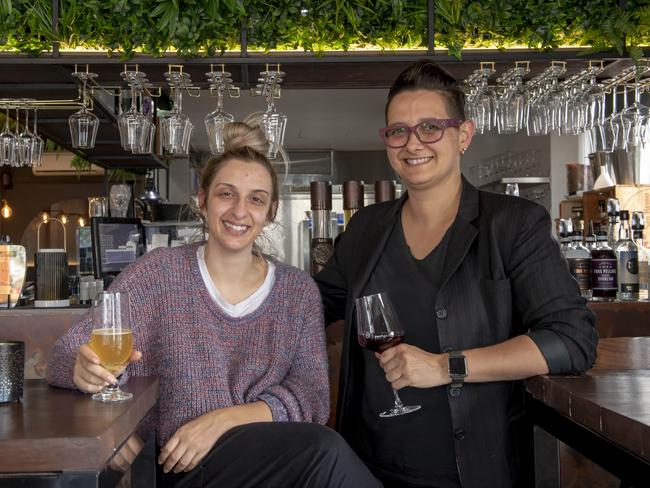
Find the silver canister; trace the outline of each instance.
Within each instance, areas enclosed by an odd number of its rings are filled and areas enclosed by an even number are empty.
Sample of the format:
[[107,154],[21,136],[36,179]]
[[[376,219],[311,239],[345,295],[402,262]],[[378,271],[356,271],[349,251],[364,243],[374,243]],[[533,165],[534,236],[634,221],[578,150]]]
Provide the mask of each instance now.
[[[68,269],[67,254],[65,246],[66,240],[66,232],[64,224],[59,220],[55,218],[50,218],[39,224],[37,231],[37,251],[34,259],[36,271],[36,293],[34,306],[39,308],[52,307],[65,307],[70,306]],[[50,222],[55,222],[61,225],[63,232],[63,249],[57,248],[40,249],[40,230],[43,225]]]
[[0,403],[17,402],[22,398],[23,394],[25,351],[25,344],[21,341],[2,341],[0,344]]

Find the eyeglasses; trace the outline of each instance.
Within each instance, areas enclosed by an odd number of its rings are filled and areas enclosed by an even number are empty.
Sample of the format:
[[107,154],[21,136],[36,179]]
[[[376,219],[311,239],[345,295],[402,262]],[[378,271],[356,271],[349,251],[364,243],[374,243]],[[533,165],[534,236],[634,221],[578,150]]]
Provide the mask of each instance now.
[[427,119],[411,127],[401,124],[397,124],[380,129],[379,133],[386,146],[392,148],[399,148],[404,147],[407,143],[411,133],[414,133],[420,143],[434,143],[438,141],[443,137],[445,129],[449,127],[460,127],[464,121],[457,119]]

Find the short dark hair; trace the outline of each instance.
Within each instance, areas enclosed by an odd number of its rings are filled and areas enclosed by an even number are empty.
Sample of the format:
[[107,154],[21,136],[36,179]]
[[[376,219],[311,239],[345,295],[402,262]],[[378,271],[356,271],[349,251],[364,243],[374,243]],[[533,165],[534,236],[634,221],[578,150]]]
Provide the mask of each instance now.
[[401,72],[393,84],[389,91],[385,111],[387,117],[388,108],[393,98],[401,92],[422,89],[439,92],[443,98],[450,117],[465,121],[465,96],[459,86],[457,80],[441,67],[437,64],[426,59],[422,59],[411,65]]

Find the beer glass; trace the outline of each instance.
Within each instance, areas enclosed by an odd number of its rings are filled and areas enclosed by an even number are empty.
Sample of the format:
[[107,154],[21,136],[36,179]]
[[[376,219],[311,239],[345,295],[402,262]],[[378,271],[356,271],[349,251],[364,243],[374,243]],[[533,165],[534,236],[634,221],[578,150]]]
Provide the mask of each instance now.
[[[91,335],[90,346],[100,359],[100,365],[115,375],[119,374],[130,358],[133,346],[132,334],[130,328],[130,308],[129,295],[124,292],[102,292],[92,310],[93,329]],[[93,400],[105,402],[113,402],[127,400],[132,398],[132,394],[121,390],[116,383],[103,388],[101,392],[92,395]]]

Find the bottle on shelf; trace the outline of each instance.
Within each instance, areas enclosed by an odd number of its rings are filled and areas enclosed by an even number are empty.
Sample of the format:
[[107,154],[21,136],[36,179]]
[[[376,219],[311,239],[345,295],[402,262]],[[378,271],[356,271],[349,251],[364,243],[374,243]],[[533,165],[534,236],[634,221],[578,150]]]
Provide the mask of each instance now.
[[577,281],[582,296],[588,299],[591,298],[591,279],[592,257],[591,253],[582,243],[582,233],[579,222],[571,234],[571,242],[566,251],[565,256],[571,273]]
[[606,229],[608,224],[607,203],[603,198],[598,201],[598,218],[596,224],[601,228]]
[[633,234],[633,239],[638,249],[638,265],[639,287],[639,299],[646,300],[648,299],[649,284],[649,278],[650,250],[646,246],[643,239],[643,234],[645,226],[645,220],[644,213],[640,211],[632,213],[631,225]]
[[614,250],[617,242],[619,238],[619,224],[620,205],[618,200],[614,198],[608,198],[607,201],[608,229],[608,242],[610,247]]
[[559,233],[558,231],[560,247],[562,254],[566,259],[566,252],[568,248],[571,241],[571,234],[573,229],[571,219],[560,219],[559,224]]
[[639,296],[639,283],[638,248],[633,239],[630,231],[629,212],[626,210],[620,210],[620,233],[621,237],[614,248],[617,257],[618,291],[618,299],[623,300],[638,300]]
[[585,247],[591,252],[596,249],[596,234],[594,222],[590,219],[589,226],[589,230],[584,240],[585,242]]
[[591,287],[592,287],[592,300],[599,301],[611,301],[615,300],[618,292],[617,269],[617,259],[615,253],[609,245],[607,233],[603,230],[597,236],[597,245],[595,250],[591,252],[592,258]]

